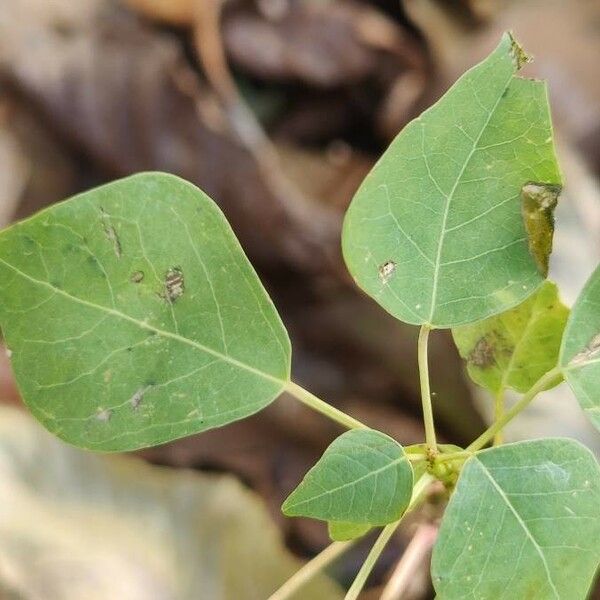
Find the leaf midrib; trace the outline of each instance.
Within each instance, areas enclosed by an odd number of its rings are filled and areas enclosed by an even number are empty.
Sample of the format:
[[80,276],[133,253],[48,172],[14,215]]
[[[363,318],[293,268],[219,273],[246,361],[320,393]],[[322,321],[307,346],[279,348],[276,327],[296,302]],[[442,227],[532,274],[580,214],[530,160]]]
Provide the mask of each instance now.
[[109,308],[83,299],[73,295],[57,287],[46,281],[40,280],[22,271],[13,265],[1,258],[0,263],[28,281],[51,290],[55,293],[77,303],[132,323],[145,330],[153,332],[162,337],[171,339],[190,346],[196,349],[213,356],[221,360],[271,382],[277,383],[283,387],[287,383],[286,380],[280,379],[209,347],[176,333],[173,333],[146,323],[115,309]]
[[443,217],[434,267],[432,292],[431,296],[430,311],[428,320],[430,324],[433,323],[434,314],[436,309],[436,305],[438,289],[439,273],[441,265],[441,257],[443,249],[447,222],[449,216],[451,203],[457,188],[465,171],[477,149],[480,140],[492,119],[502,99],[504,93],[510,84],[515,74],[511,73],[496,102],[492,108],[478,135],[473,142],[473,146],[466,158],[459,172],[452,188],[446,198],[446,204]]

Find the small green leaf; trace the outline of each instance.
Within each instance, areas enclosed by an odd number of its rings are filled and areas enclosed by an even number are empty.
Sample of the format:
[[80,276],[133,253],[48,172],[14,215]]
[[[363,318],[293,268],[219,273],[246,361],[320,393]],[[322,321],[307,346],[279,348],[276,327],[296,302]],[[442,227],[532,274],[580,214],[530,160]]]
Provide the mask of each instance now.
[[571,387],[581,406],[595,426],[600,430],[600,265],[588,281],[572,310],[565,332],[561,349],[560,364],[563,368],[565,378]]
[[585,599],[600,560],[600,469],[592,454],[583,446],[572,440],[553,439],[522,442],[493,448],[479,453],[465,463],[458,484],[445,513],[432,559],[432,577],[438,596],[447,600],[463,598]]
[[277,313],[220,210],[211,199],[193,185],[169,175],[150,172],[112,183],[54,206],[0,234],[0,323],[12,355],[12,364],[23,398],[35,416],[52,432],[76,446],[103,451],[122,451],[153,445],[229,423],[259,411],[277,397],[289,379],[291,349],[288,338]]
[[358,538],[363,536],[372,528],[370,524],[345,522],[330,521],[328,524],[328,529],[329,537],[334,541],[346,541]]
[[384,434],[373,430],[357,430],[347,431],[334,441],[292,494],[287,498],[281,510],[288,516],[304,516],[329,521],[375,525],[384,525],[400,518],[410,502],[413,484],[413,472],[402,446]]
[[343,251],[347,266],[360,287],[394,316],[408,323],[447,327],[478,321],[516,306],[536,290],[544,279],[553,230],[552,214],[561,181],[553,147],[552,132],[545,83],[515,76],[523,61],[520,48],[508,33],[488,58],[462,76],[440,101],[407,126],[392,143],[360,187],[346,215],[343,234]]
[[460,326],[452,330],[454,340],[462,357],[467,361],[468,372],[473,381],[496,394],[510,388],[522,393],[527,392],[538,379],[557,365],[562,336],[569,313],[568,309],[560,302],[556,285],[547,280],[537,292],[517,307],[501,314],[473,324]]

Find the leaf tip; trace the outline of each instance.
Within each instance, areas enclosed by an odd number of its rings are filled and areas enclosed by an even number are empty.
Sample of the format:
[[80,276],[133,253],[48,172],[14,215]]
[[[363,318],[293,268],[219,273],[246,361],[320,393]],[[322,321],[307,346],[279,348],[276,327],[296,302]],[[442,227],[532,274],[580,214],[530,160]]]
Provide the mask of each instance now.
[[293,509],[293,503],[292,499],[296,492],[292,492],[284,501],[281,506],[281,511],[285,516],[289,517],[296,516]]

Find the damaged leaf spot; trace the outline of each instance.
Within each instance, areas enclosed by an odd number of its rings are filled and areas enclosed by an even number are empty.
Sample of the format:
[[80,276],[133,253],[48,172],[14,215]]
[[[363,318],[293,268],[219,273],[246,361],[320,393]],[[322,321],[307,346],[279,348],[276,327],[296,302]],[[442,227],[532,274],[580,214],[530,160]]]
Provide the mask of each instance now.
[[515,39],[511,34],[509,34],[511,43],[511,56],[512,56],[516,66],[516,69],[519,70],[527,63],[531,60],[530,56],[526,53],[522,47]]
[[495,351],[495,345],[489,340],[488,336],[483,336],[478,340],[468,358],[469,363],[480,368],[487,368],[496,364]]
[[469,324],[453,329],[452,333],[461,356],[468,361],[468,372],[471,379],[494,394],[498,394],[509,388],[522,393],[526,392],[546,373],[556,366],[559,359],[560,345],[569,312],[559,299],[557,286],[549,281],[545,281],[536,292],[525,301],[512,309],[479,322]]
[[113,411],[109,409],[105,409],[99,408],[97,413],[96,414],[96,418],[98,421],[106,423],[109,422],[112,416]]
[[140,271],[136,271],[131,275],[130,280],[133,283],[140,283],[143,281],[144,277],[144,272]]
[[184,294],[185,288],[184,274],[180,267],[171,267],[165,275],[164,290],[161,295],[164,299],[171,303],[173,303]]
[[530,253],[535,261],[538,270],[543,277],[547,277],[549,262],[549,257],[552,250],[552,245],[554,229],[554,213],[562,187],[560,185],[529,182],[523,186],[521,191],[522,203],[522,214],[525,228],[527,233]]
[[587,361],[600,356],[600,333],[597,333],[591,340],[583,350],[575,355],[571,361],[571,364],[575,364],[587,362]]
[[121,244],[115,229],[110,222],[110,218],[103,208],[100,209],[102,216],[102,221],[104,232],[108,240],[112,245],[114,251],[117,258],[120,259],[122,255],[122,251]]
[[394,261],[388,260],[380,266],[378,270],[380,279],[383,284],[387,284],[391,278],[394,274],[396,269],[396,264]]
[[149,385],[144,387],[140,388],[134,393],[129,402],[131,406],[134,410],[138,409],[144,398],[144,396],[147,391],[151,386]]

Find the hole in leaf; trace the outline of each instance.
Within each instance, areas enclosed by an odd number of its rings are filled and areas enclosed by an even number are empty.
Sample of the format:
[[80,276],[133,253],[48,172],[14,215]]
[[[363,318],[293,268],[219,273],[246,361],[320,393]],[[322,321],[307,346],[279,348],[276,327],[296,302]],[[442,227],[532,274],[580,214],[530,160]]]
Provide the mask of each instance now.
[[388,260],[379,267],[379,276],[383,284],[386,284],[391,278],[394,274],[396,269],[396,264],[394,261]]

